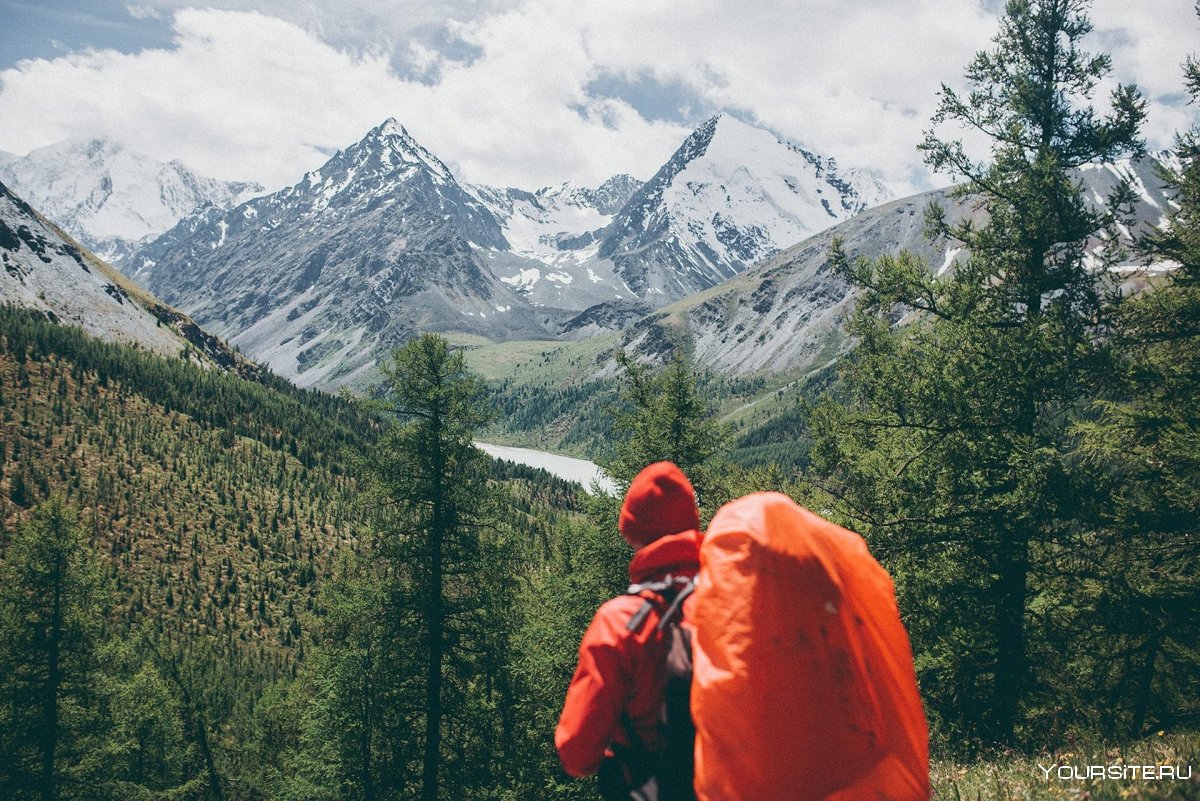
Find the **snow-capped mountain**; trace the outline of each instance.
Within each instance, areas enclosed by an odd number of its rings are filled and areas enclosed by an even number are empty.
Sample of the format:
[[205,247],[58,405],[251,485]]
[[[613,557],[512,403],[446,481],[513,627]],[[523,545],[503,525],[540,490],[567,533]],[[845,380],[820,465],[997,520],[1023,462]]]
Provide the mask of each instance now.
[[479,188],[476,193],[502,223],[511,250],[490,255],[492,271],[535,303],[579,310],[600,303],[640,301],[659,307],[735,275],[754,263],[891,196],[891,192],[866,171],[840,171],[833,159],[820,157],[723,113],[710,119],[691,134],[651,180],[643,185],[628,176],[617,176],[593,191],[569,184],[528,192]]
[[629,201],[606,233],[597,255],[613,264],[616,273],[634,293],[655,305],[663,305],[730,278],[755,263],[888,197],[887,189],[865,173],[842,174],[832,159],[822,158],[724,113],[712,118],[690,135],[667,163]]
[[263,189],[258,184],[219,181],[197,175],[177,160],[165,163],[101,138],[84,141],[64,141],[31,151],[23,157],[0,158],[0,179],[102,258],[117,262],[198,208],[209,204],[226,208]]
[[506,251],[509,246],[498,219],[474,195],[462,187],[439,159],[418,143],[394,120],[388,120],[293,186],[247,202],[227,213],[211,208],[184,221],[142,250],[125,269],[157,294],[195,314],[196,319],[301,386],[340,384],[352,380],[417,331],[458,331],[496,338],[548,338],[545,316],[493,275],[483,254]]
[[188,316],[156,300],[83,248],[0,182],[0,302],[37,310],[55,322],[77,325],[97,338],[133,344],[165,356],[184,356],[200,363],[217,366],[249,376],[261,371],[197,326]]
[[[934,274],[944,274],[970,255],[954,242],[931,242],[925,237],[924,211],[933,200],[944,206],[951,221],[980,216],[972,199],[954,200],[946,190],[934,190],[872,208],[853,218],[789,248],[731,280],[659,310],[633,324],[625,335],[624,348],[654,360],[683,339],[699,363],[718,372],[742,374],[804,370],[818,367],[833,358],[848,344],[843,329],[857,297],[854,291],[832,268],[827,256],[834,237],[840,238],[849,257],[873,258],[906,250],[924,260]],[[1135,226],[1122,232],[1127,245],[1131,235],[1161,225],[1170,202],[1152,158],[1133,163],[1086,166],[1079,172],[1086,200],[1100,207],[1120,180],[1128,178],[1138,197],[1132,216]],[[1146,268],[1130,256],[1127,262],[1112,269],[1119,278],[1136,272],[1134,290]],[[1094,241],[1093,250],[1103,245]]]
[[745,269],[750,263],[856,212],[883,190],[866,180],[859,189],[838,173],[835,165],[732,118],[719,115],[697,130],[648,184],[620,174],[593,188],[567,183],[534,191],[462,185],[442,162],[391,119],[289,188],[253,199],[229,211],[209,207],[185,219],[121,265],[128,274],[283,375],[305,386],[347,383],[369,370],[392,348],[417,331],[465,332],[493,339],[579,337],[620,328],[636,316]]

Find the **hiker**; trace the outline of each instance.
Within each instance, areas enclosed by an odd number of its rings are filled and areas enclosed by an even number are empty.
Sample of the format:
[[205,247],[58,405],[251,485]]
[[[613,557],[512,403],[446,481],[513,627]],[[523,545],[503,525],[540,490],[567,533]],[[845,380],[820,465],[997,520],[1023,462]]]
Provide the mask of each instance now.
[[[691,648],[678,625],[659,625],[679,619],[683,598],[698,570],[700,522],[694,490],[684,473],[671,462],[659,462],[646,467],[632,480],[620,513],[618,531],[635,550],[628,570],[633,584],[628,592],[601,605],[581,642],[579,660],[555,734],[555,743],[565,771],[578,778],[599,772],[601,797],[665,801],[694,798],[691,787],[691,757],[694,737],[686,707],[690,684]],[[665,696],[680,698],[680,693],[672,693],[673,674],[685,669],[681,692],[683,711],[664,714]],[[687,663],[674,669],[680,657]]]

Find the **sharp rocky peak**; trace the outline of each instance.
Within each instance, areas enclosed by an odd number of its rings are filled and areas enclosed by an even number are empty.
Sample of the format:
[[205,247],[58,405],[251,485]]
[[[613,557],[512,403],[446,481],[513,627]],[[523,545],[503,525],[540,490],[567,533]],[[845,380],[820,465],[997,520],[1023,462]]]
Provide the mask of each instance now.
[[451,173],[444,163],[414,139],[410,133],[394,118],[389,118],[370,131],[364,139],[355,146],[371,152],[381,152],[394,154],[400,157],[401,163],[415,163],[425,167],[447,179],[451,179]]
[[448,167],[430,151],[417,142],[395,118],[389,118],[372,129],[359,141],[339,151],[319,168],[307,174],[298,188],[320,186],[323,193],[331,181],[338,185],[338,193],[368,178],[372,184],[380,180],[387,182],[407,179],[413,172],[413,168],[428,175],[435,184],[447,185],[456,183]]

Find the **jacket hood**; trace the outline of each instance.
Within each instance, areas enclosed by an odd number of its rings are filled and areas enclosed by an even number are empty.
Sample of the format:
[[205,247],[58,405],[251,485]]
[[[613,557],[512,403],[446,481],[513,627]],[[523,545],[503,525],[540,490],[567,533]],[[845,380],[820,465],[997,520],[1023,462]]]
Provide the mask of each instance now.
[[640,583],[661,578],[669,574],[680,576],[693,576],[698,572],[699,564],[700,532],[695,529],[664,536],[641,548],[633,557],[629,566],[629,574],[632,583]]

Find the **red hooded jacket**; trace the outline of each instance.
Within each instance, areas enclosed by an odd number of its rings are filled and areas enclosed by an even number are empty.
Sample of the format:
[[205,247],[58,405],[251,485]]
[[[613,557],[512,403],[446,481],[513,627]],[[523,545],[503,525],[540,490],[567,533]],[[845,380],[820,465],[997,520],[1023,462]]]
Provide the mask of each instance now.
[[[622,723],[622,714],[628,714],[638,741],[651,751],[663,747],[660,725],[665,677],[666,634],[657,631],[658,609],[634,632],[626,626],[643,605],[643,598],[623,594],[605,603],[597,612],[581,642],[579,660],[555,734],[555,744],[566,773],[579,777],[597,772],[612,742],[632,745]],[[692,487],[681,471],[672,463],[662,462],[647,467],[632,481],[621,512],[620,531],[637,550],[630,564],[629,575],[634,584],[660,581],[668,576],[692,578],[699,568],[699,516]]]
[[[657,630],[657,609],[637,631],[629,631],[626,626],[643,604],[643,598],[626,594],[612,599],[601,606],[582,639],[578,666],[569,687],[554,739],[565,771],[572,776],[587,776],[597,771],[612,741],[632,745],[620,722],[623,711],[628,714],[639,740],[652,751],[662,746],[659,725],[663,698],[666,637]],[[696,531],[688,531],[660,538],[637,552],[630,565],[630,579],[635,583],[659,581],[669,575],[691,577],[698,571],[699,550]]]

